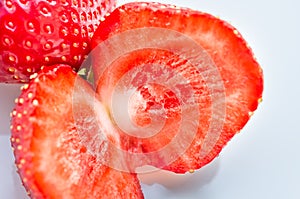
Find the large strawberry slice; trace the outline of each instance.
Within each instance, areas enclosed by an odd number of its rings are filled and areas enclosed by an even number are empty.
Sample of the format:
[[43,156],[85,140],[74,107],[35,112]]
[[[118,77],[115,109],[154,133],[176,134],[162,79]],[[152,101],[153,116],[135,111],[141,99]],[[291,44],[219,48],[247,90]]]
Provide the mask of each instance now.
[[135,2],[123,5],[112,12],[100,26],[94,35],[92,43],[93,65],[95,81],[98,93],[102,102],[107,108],[119,132],[123,149],[137,154],[144,153],[145,157],[136,160],[175,172],[182,173],[200,168],[214,159],[231,138],[243,128],[261,101],[263,88],[263,78],[262,71],[247,43],[236,29],[226,22],[209,14],[184,8],[156,3]]
[[[102,159],[107,158],[112,158],[107,151],[107,138],[96,128],[91,128],[99,126],[94,124],[97,119],[95,115],[95,107],[99,107],[94,102],[94,92],[86,81],[78,77],[76,73],[68,66],[64,65],[44,67],[30,83],[23,86],[21,96],[16,100],[17,105],[12,112],[12,135],[11,140],[16,160],[16,164],[24,185],[32,198],[42,199],[45,198],[61,199],[59,198],[69,199],[74,198],[78,199],[113,198],[126,199],[143,198],[139,183],[135,174],[127,173],[115,170],[107,166]],[[89,138],[89,131],[98,131],[97,146],[103,146],[97,149],[98,155],[96,156],[91,155],[81,140],[91,140],[96,138]]]
[[54,64],[63,63],[70,64],[75,70],[79,68],[82,62],[90,49],[90,40],[99,23],[103,18],[107,14],[115,7],[115,0],[62,0],[58,1],[46,0],[5,0],[0,2],[0,78],[0,82],[27,82],[30,75],[38,71],[42,65],[48,66]]

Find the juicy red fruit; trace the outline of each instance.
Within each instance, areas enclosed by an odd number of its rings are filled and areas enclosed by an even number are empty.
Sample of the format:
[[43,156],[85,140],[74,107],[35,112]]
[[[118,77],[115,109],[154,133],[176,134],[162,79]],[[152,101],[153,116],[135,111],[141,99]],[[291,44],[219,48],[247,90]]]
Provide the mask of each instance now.
[[40,1],[34,0],[4,0],[0,2],[0,82],[27,82],[30,75],[38,71],[42,65],[49,66],[54,64],[63,63],[71,65],[75,70],[79,69],[82,62],[90,50],[90,41],[93,34],[103,17],[113,9],[115,5],[115,0],[93,0],[89,1],[81,0],[64,0],[60,1],[44,0]]
[[[135,95],[143,96],[133,102],[135,107],[143,107],[150,101],[149,97],[145,97],[139,91],[143,84],[147,85],[155,75],[148,75],[148,79],[139,83],[138,75],[148,73],[149,66],[156,67],[152,72],[156,72],[163,68],[169,68],[176,72],[171,78],[177,74],[186,79],[185,81],[174,82],[174,88],[183,87],[182,92],[183,94],[189,86],[193,91],[199,115],[188,114],[177,116],[182,110],[195,110],[193,106],[181,107],[171,117],[165,117],[166,124],[160,133],[147,139],[141,139],[131,136],[124,130],[119,132],[122,140],[123,149],[145,154],[162,149],[164,145],[169,143],[179,127],[178,121],[187,115],[191,115],[191,122],[199,123],[195,136],[188,147],[173,162],[165,162],[167,155],[152,157],[146,163],[172,171],[182,173],[200,168],[213,160],[234,135],[244,127],[261,101],[263,88],[263,75],[260,67],[247,43],[236,29],[226,22],[209,14],[184,8],[156,3],[135,2],[124,5],[114,10],[99,27],[94,36],[92,43],[93,65],[96,87],[101,100],[108,108],[116,96],[121,105],[129,102],[121,102],[121,94],[134,90]],[[182,53],[175,53],[170,50],[165,52],[163,39],[159,40],[158,34],[167,30],[182,34],[196,43],[204,52],[200,55],[208,55],[202,59],[206,64],[210,60],[218,71],[224,88],[211,90],[208,80],[216,78],[209,70],[205,71],[198,70],[189,62],[194,52]],[[132,122],[138,124],[137,119],[140,115],[147,115],[150,108],[146,109],[136,109],[136,113],[129,113],[134,115]],[[219,132],[212,134],[209,128],[212,121],[223,124]],[[146,36],[147,40],[141,39],[142,31],[149,28],[159,31]],[[213,108],[214,104],[223,104],[225,110],[220,109],[220,115],[216,118],[214,114],[219,111]],[[110,54],[116,59],[107,61],[106,49],[111,49]],[[172,145],[179,146],[186,140],[178,140]],[[211,99],[216,95],[225,96],[216,100]],[[149,43],[159,44],[156,48],[147,44]],[[143,116],[140,122],[149,124]],[[162,85],[170,79],[165,79],[159,82]],[[155,117],[161,117],[157,111]],[[117,54],[123,50],[123,54]],[[205,151],[204,156],[200,153]],[[178,94],[177,99],[181,100]],[[112,108],[108,111],[113,112]],[[127,33],[131,31],[132,35]]]
[[[11,127],[12,131],[11,141],[13,146],[16,163],[21,179],[31,198],[40,199],[60,199],[64,198],[73,199],[92,199],[96,198],[137,199],[143,198],[143,194],[140,187],[136,174],[129,173],[118,171],[105,165],[101,159],[110,156],[105,147],[98,150],[98,156],[91,155],[82,142],[82,134],[88,136],[90,132],[98,129],[91,129],[95,120],[93,99],[95,94],[88,83],[77,75],[69,66],[63,65],[44,67],[30,83],[23,86],[21,95],[17,100],[17,104],[12,113]],[[97,139],[99,145],[105,146],[107,142],[106,138],[99,136],[103,139]]]

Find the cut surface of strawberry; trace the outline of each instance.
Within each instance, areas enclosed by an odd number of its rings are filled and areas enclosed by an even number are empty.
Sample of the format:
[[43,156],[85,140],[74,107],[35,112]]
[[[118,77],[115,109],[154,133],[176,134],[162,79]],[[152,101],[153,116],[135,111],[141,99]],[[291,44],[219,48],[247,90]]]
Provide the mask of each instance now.
[[144,152],[146,159],[140,160],[154,166],[179,173],[183,173],[200,168],[213,160],[232,137],[244,127],[261,101],[263,88],[263,77],[262,70],[247,43],[236,29],[226,22],[209,14],[185,8],[157,3],[136,2],[126,4],[114,10],[99,27],[95,33],[92,42],[92,52],[95,86],[101,101],[108,109],[120,136],[122,149],[138,154]]
[[91,155],[86,147],[82,143],[82,137],[85,132],[88,140],[89,131],[98,131],[90,127],[95,127],[94,122],[96,121],[94,105],[94,92],[86,81],[82,79],[67,65],[58,65],[43,68],[30,83],[23,86],[21,95],[16,101],[17,105],[12,112],[11,128],[12,132],[11,140],[15,156],[17,168],[23,183],[31,198],[36,198],[40,199],[47,198],[69,198],[83,199],[90,198],[103,198],[134,199],[143,198],[143,194],[139,183],[136,174],[127,173],[115,170],[104,164],[100,157],[104,158],[110,155],[107,151],[106,145],[107,139],[103,136],[98,137],[97,143],[103,147],[98,148],[99,157]]
[[103,17],[113,9],[115,5],[115,0],[94,0],[86,1],[82,0],[74,1],[70,0],[56,1],[18,0],[5,0],[0,2],[0,78],[0,82],[27,82],[30,75],[38,71],[42,65],[48,66],[63,63],[71,65],[76,70],[80,67],[83,60],[90,50],[90,41],[93,34]]

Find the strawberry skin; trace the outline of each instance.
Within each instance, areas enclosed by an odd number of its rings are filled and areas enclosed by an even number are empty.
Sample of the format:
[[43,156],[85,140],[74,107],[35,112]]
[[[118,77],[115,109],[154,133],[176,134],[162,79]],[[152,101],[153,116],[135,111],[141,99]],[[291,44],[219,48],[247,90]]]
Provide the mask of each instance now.
[[[107,156],[105,147],[98,149],[99,156],[92,156],[82,142],[81,136],[87,134],[94,129],[88,129],[96,118],[93,114],[93,104],[91,102],[95,94],[88,83],[82,79],[67,65],[57,65],[42,68],[29,83],[24,85],[20,96],[16,101],[16,106],[12,113],[11,130],[12,132],[11,141],[14,152],[16,165],[21,179],[31,198],[42,199],[46,198],[61,199],[59,198],[70,199],[74,198],[83,199],[106,198],[129,199],[136,199],[143,198],[143,194],[140,187],[136,174],[127,173],[115,170],[103,164],[101,158]],[[100,146],[105,146],[106,140],[101,138],[97,143]]]
[[63,63],[71,65],[75,71],[78,69],[90,49],[90,40],[101,19],[113,9],[115,5],[115,0],[92,0],[88,1],[80,0],[64,0],[60,1],[44,0],[40,1],[34,0],[5,0],[0,2],[0,78],[0,82],[14,83],[19,82],[27,82],[30,75],[38,71],[41,66],[49,66],[55,64]]
[[[147,160],[146,163],[161,168],[179,173],[183,173],[198,169],[212,161],[221,151],[231,138],[244,127],[262,100],[263,84],[263,73],[250,48],[239,32],[228,23],[209,14],[185,8],[157,3],[139,2],[126,4],[114,10],[99,27],[92,40],[93,68],[97,91],[103,103],[109,106],[117,92],[119,99],[122,93],[134,90],[136,99],[128,102],[119,102],[134,107],[135,112],[129,109],[131,120],[138,126],[148,125],[151,121],[148,117],[153,98],[155,102],[164,101],[161,105],[168,115],[164,118],[166,122],[160,133],[147,139],[134,137],[123,131],[119,131],[123,145],[123,149],[145,154],[157,151],[172,140],[180,125],[179,121],[184,117],[191,115],[190,123],[194,122],[198,124],[196,133],[186,149],[182,149],[182,154],[173,161],[166,161],[168,154],[156,156],[149,156],[152,160]],[[203,58],[204,62],[211,61],[216,67],[223,85],[212,91],[206,80],[215,78],[208,73],[200,74],[184,55],[180,58],[180,54],[164,49],[160,46],[154,47],[147,47],[147,43],[154,43],[151,38],[159,39],[152,30],[152,35],[146,35],[148,40],[140,39],[141,31],[147,28],[156,28],[158,34],[167,30],[182,34],[197,43],[209,58]],[[194,98],[197,104],[199,116],[183,110],[196,110],[191,106],[181,107],[177,100],[173,107],[167,109],[164,104],[171,96],[158,94],[157,87],[149,86],[149,82],[154,81],[151,77],[156,75],[144,75],[152,65],[157,76],[166,75],[161,68],[170,68],[176,70],[172,77],[180,75],[188,80],[172,84],[173,88],[190,87],[194,92]],[[212,121],[221,124],[221,128],[213,133],[209,129]],[[107,49],[111,49],[110,53],[116,58],[106,61],[107,56],[102,56]],[[176,146],[180,147],[186,140],[177,140],[173,145],[176,151]],[[134,32],[126,39],[119,39],[130,31]],[[217,102],[212,100],[212,96],[221,96]],[[213,104],[221,105],[219,111],[213,108]],[[141,88],[144,83],[148,90],[146,94]],[[123,55],[117,54],[119,49],[125,49]],[[163,86],[168,79],[159,81]],[[139,70],[139,66],[149,66]],[[160,118],[159,113],[153,117]],[[108,65],[103,65],[104,59]],[[181,112],[186,115],[178,116]],[[116,85],[120,86],[115,91]],[[118,89],[123,89],[119,94]]]

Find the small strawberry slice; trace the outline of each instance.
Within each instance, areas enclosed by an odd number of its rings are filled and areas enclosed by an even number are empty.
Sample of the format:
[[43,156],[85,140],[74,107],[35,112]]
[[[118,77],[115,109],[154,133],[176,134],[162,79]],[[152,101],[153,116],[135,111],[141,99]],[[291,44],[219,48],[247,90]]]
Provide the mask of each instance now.
[[103,17],[113,9],[115,5],[115,0],[62,0],[58,1],[48,0],[5,0],[0,2],[0,78],[0,82],[27,82],[30,75],[36,72],[44,65],[46,66],[63,63],[71,65],[75,70],[79,69],[82,62],[90,50],[90,40],[99,23]]
[[[93,68],[97,92],[112,116],[121,137],[122,149],[133,152],[148,154],[148,160],[140,160],[145,163],[172,171],[182,173],[200,168],[214,159],[231,138],[245,126],[261,100],[263,88],[263,77],[262,70],[254,57],[250,48],[237,30],[226,22],[209,14],[185,8],[157,3],[136,2],[126,4],[114,10],[99,27],[95,33],[92,42]],[[173,106],[165,106],[169,100]],[[154,133],[149,137],[151,129]],[[123,108],[120,112],[116,107]]]
[[89,199],[100,198],[118,198],[123,199],[132,198],[143,198],[143,194],[140,187],[136,174],[127,173],[115,170],[103,164],[102,158],[109,156],[105,148],[107,141],[104,136],[99,136],[96,143],[104,147],[98,149],[98,157],[91,155],[82,143],[82,136],[88,136],[90,131],[95,131],[100,132],[95,129],[90,128],[96,120],[94,113],[94,92],[88,83],[76,75],[68,65],[58,65],[43,68],[29,84],[22,87],[22,92],[20,96],[16,101],[17,105],[12,112],[12,118],[11,125],[12,133],[11,140],[16,160],[16,164],[24,185],[32,198],[51,198],[55,199],[64,198]]

